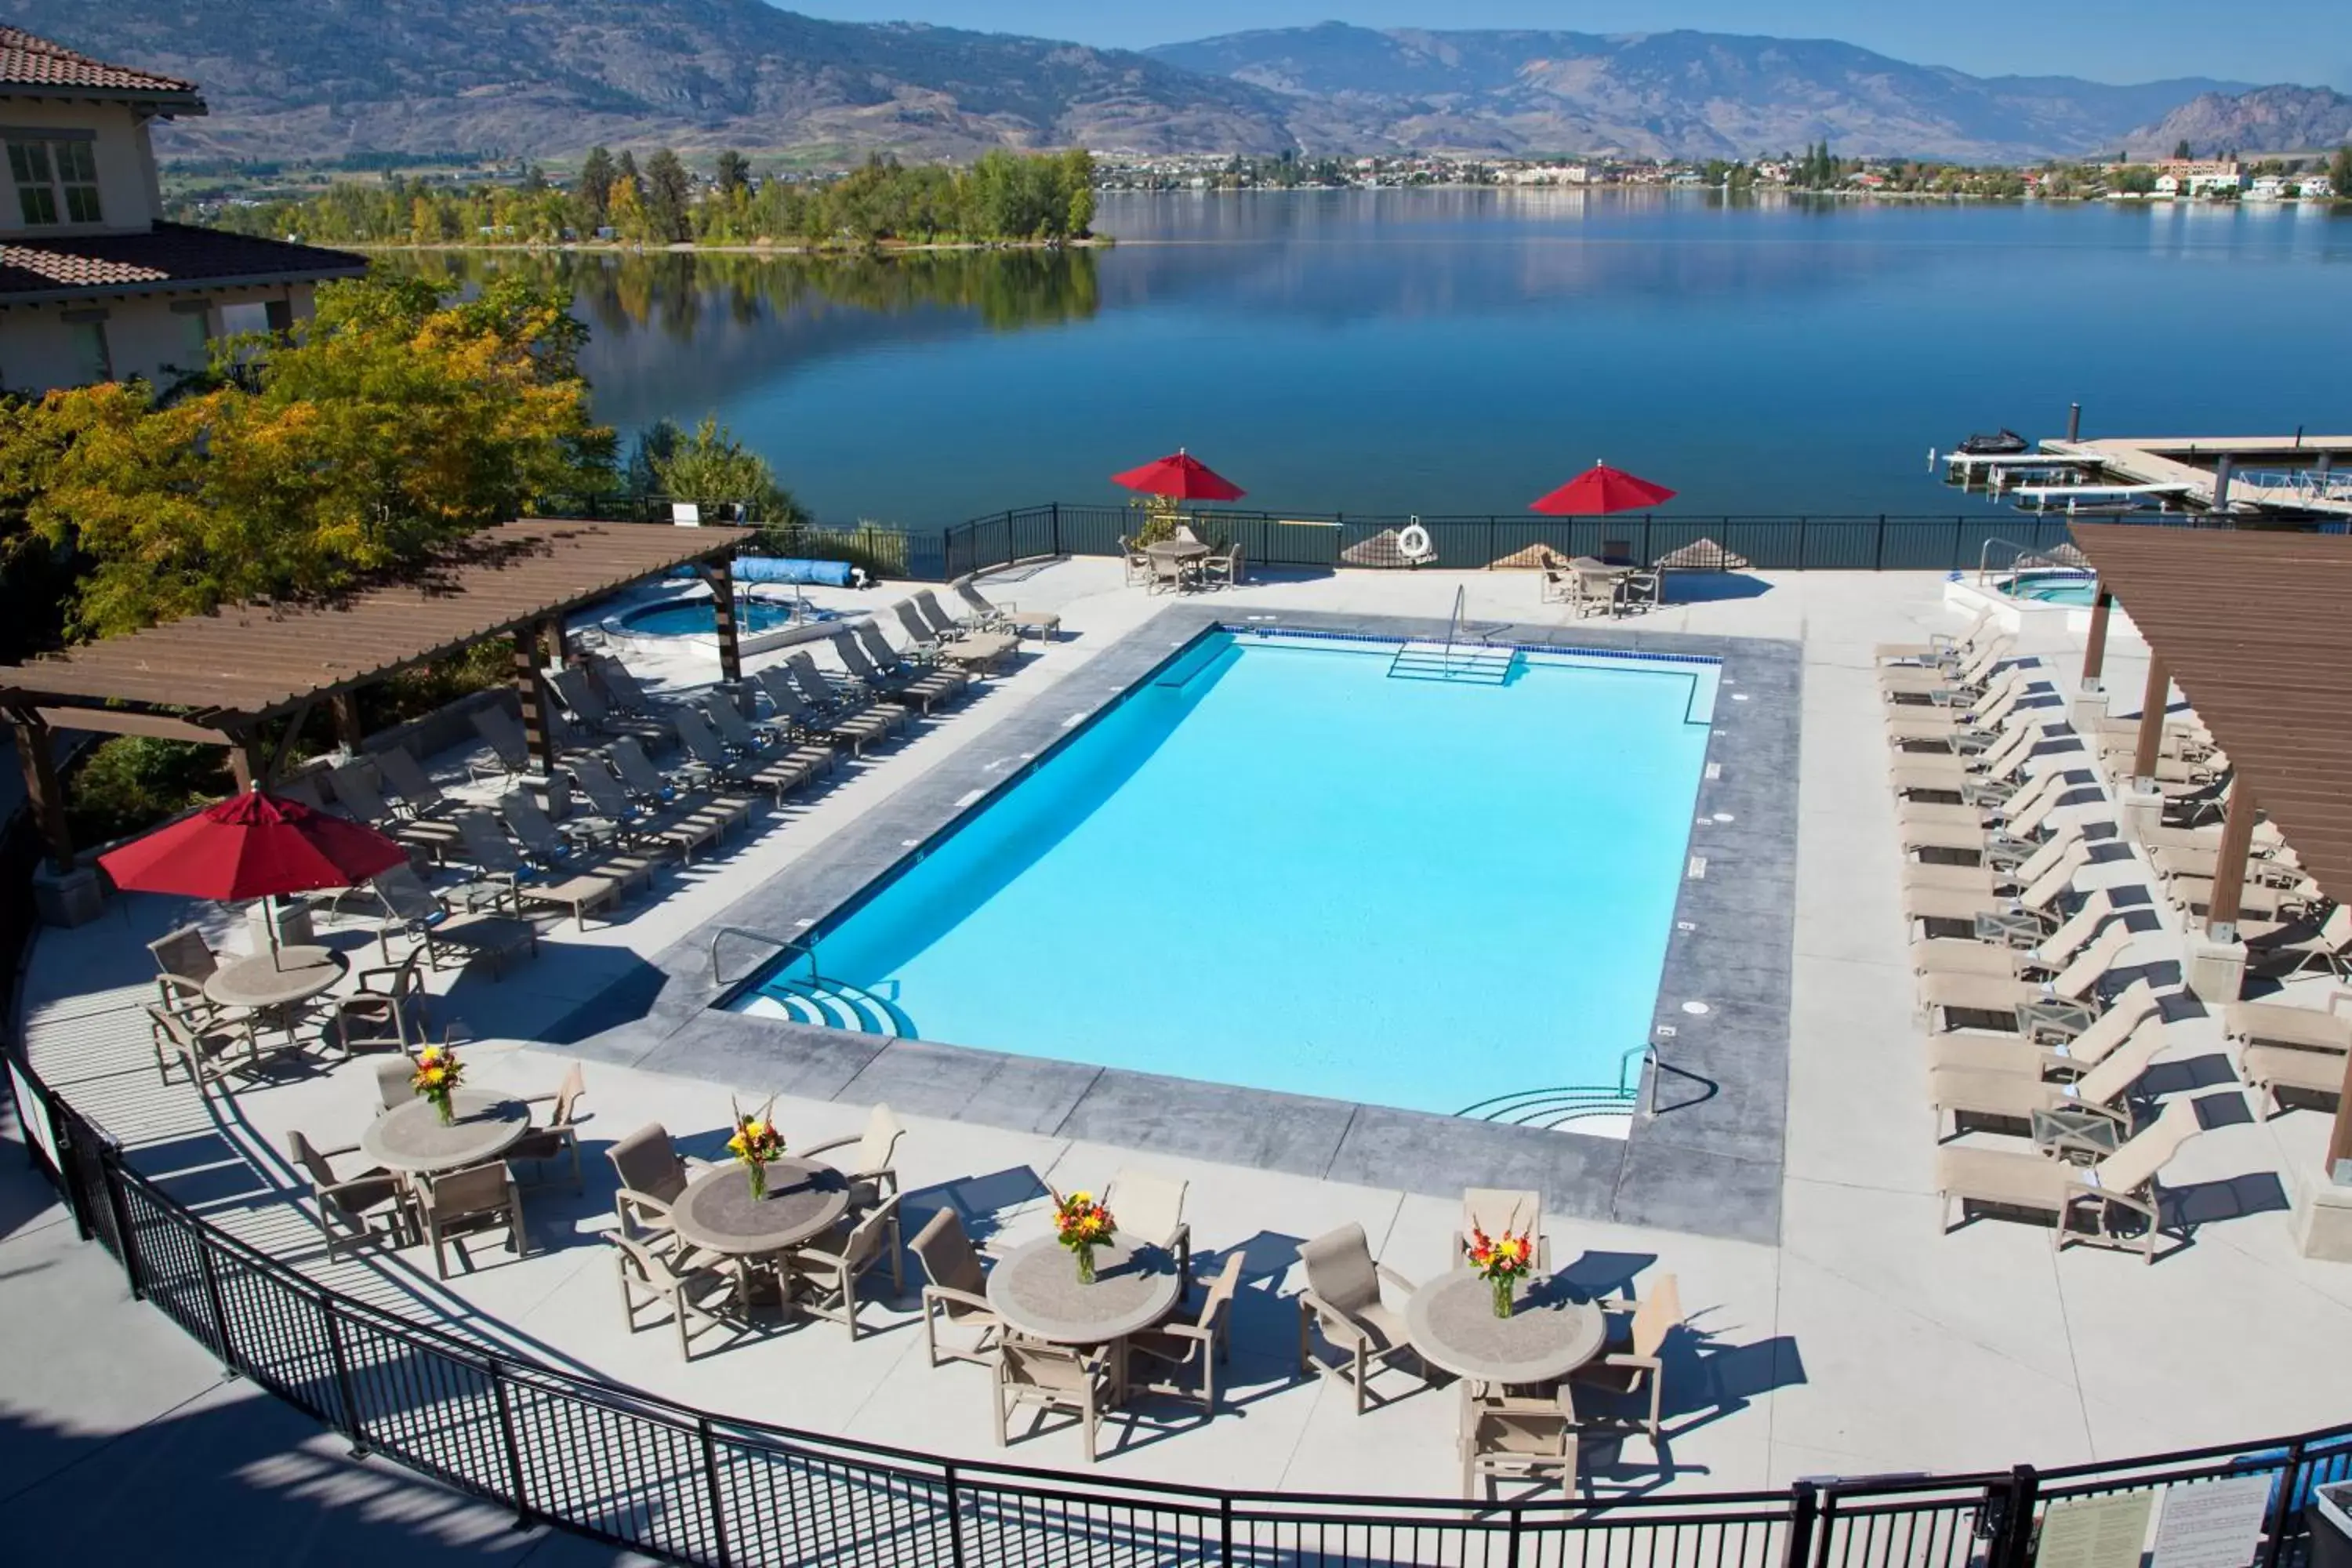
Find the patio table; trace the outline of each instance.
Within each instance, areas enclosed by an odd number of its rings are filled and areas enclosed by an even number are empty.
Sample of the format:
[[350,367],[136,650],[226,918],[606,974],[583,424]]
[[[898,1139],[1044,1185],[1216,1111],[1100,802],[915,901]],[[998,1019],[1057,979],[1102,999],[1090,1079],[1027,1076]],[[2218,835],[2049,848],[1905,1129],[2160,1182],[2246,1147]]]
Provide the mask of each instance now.
[[457,1089],[451,1096],[455,1121],[444,1126],[431,1103],[421,1097],[376,1117],[360,1135],[362,1150],[383,1168],[408,1175],[427,1174],[467,1167],[497,1159],[521,1139],[531,1124],[529,1106],[520,1100],[491,1091]]
[[1405,1312],[1408,1336],[1423,1360],[1465,1380],[1465,1397],[1471,1384],[1517,1385],[1547,1384],[1563,1377],[1598,1355],[1606,1342],[1606,1317],[1597,1306],[1570,1300],[1557,1280],[1535,1281],[1508,1320],[1493,1314],[1491,1288],[1486,1279],[1465,1266],[1421,1287],[1410,1300]]
[[1181,577],[1188,581],[1192,571],[1213,552],[1208,543],[1196,540],[1180,540],[1171,539],[1144,547],[1144,553],[1156,562],[1171,563],[1179,568]]
[[[687,1244],[730,1258],[734,1265],[737,1302],[747,1308],[751,1304],[754,1263],[824,1234],[845,1214],[850,1194],[846,1180],[831,1166],[785,1156],[768,1163],[765,1198],[752,1199],[747,1168],[732,1159],[697,1176],[671,1206],[671,1221],[677,1236]],[[778,1298],[789,1303],[790,1281],[781,1277],[777,1282]]]
[[288,1007],[310,999],[331,989],[345,973],[348,963],[341,954],[325,947],[302,945],[239,957],[222,964],[205,983],[205,996],[217,1005],[263,1011]]
[[1161,1322],[1177,1307],[1183,1287],[1174,1256],[1162,1247],[1117,1241],[1096,1251],[1096,1279],[1090,1285],[1078,1281],[1076,1258],[1053,1237],[1030,1241],[1002,1258],[990,1272],[985,1294],[991,1305],[1007,1328],[1034,1339],[1079,1348],[1108,1344],[1112,1348],[1112,1388],[1125,1388],[1126,1336]]

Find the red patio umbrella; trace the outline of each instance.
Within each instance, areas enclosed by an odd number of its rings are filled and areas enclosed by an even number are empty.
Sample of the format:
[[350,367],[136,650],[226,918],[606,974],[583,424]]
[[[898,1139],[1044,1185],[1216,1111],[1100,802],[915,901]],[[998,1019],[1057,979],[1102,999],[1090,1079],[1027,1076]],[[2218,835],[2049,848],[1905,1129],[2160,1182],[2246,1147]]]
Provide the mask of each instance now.
[[373,828],[257,791],[230,798],[103,855],[99,862],[119,889],[166,893],[226,901],[245,900],[299,891],[350,886],[407,862],[405,848]]
[[1676,492],[1602,463],[1530,504],[1531,511],[1555,515],[1592,516],[1648,508],[1672,499]]
[[1177,453],[1111,477],[1114,482],[1131,489],[1183,500],[1234,500],[1247,493],[1181,449]]

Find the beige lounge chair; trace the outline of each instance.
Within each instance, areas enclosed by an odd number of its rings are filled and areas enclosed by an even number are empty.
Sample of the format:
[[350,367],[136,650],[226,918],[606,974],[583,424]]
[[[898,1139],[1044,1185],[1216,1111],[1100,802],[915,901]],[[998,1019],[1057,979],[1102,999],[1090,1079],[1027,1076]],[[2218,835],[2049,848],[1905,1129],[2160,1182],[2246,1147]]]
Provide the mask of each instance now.
[[1876,664],[1940,664],[1957,656],[1964,658],[1993,626],[1992,611],[1989,608],[1979,610],[1966,628],[1957,634],[1932,634],[1926,642],[1876,644],[1873,658]]
[[1885,726],[1894,744],[1937,740],[1974,732],[2005,731],[2013,717],[2020,722],[2043,718],[2043,710],[2038,708],[2021,715],[2018,710],[2029,686],[2021,671],[2013,668],[1972,699],[1949,702],[1887,702],[1884,715]]
[[2050,906],[2071,886],[2073,879],[2089,861],[2089,847],[2079,840],[2066,845],[2053,864],[2013,900],[2002,899],[1985,891],[1934,888],[1905,888],[1904,894],[1906,919],[1922,925],[1937,921],[1972,924],[1979,915],[2024,911],[2038,915],[2051,927],[2063,922],[2049,919]]
[[[1310,1367],[1324,1375],[1352,1384],[1359,1415],[1366,1409],[1368,1379],[1372,1372],[1403,1355],[1420,1359],[1406,1332],[1402,1311],[1390,1307],[1382,1297],[1384,1283],[1408,1297],[1418,1287],[1386,1266],[1373,1261],[1362,1226],[1352,1222],[1300,1246],[1297,1254],[1307,1281],[1298,1299],[1297,1368],[1302,1376]],[[1330,1363],[1314,1350],[1317,1331],[1347,1358]],[[1425,1387],[1431,1376],[1424,1363],[1421,1370]]]
[[1170,1322],[1129,1335],[1127,1388],[1198,1403],[1206,1416],[1213,1416],[1217,1405],[1216,1364],[1230,1358],[1228,1316],[1240,1282],[1245,1256],[1237,1248],[1228,1253],[1219,1273],[1208,1282],[1200,1310],[1191,1322]]
[[2344,1052],[2275,1045],[2246,1045],[2240,1053],[2239,1074],[2242,1085],[2270,1103],[2264,1119],[2291,1109],[2279,1092],[2283,1089],[2317,1098],[2340,1100],[2347,1081],[2348,1056]]
[[2334,1003],[2352,994],[2339,991],[2331,996],[2328,1011],[2285,1004],[2241,1002],[2228,1004],[2223,1010],[2223,1031],[2226,1038],[2246,1045],[2264,1044],[2340,1053],[2352,1051],[2352,1017],[2334,1012]]
[[[2221,824],[2216,823],[2206,826],[2188,827],[2158,826],[2147,828],[2140,835],[2140,842],[2152,851],[2158,848],[2214,848],[2219,847],[2222,832]],[[2285,847],[2284,837],[2275,825],[2266,821],[2259,821],[2254,826],[2251,842],[2252,850],[2258,854],[2274,855]]]
[[1462,1412],[1459,1443],[1463,1462],[1463,1490],[1466,1500],[1481,1500],[1483,1478],[1507,1477],[1552,1481],[1566,1495],[1577,1491],[1579,1421],[1565,1384],[1548,1396],[1531,1397],[1499,1391],[1466,1396]]
[[1097,1459],[1097,1434],[1102,1410],[1115,1402],[1108,1347],[1084,1351],[1025,1339],[1007,1338],[997,1352],[993,1386],[996,1445],[1007,1446],[1010,1410],[1024,1405],[1067,1412],[1076,1415],[1086,1458],[1091,1464]]
[[2282,924],[2262,933],[2249,933],[2240,928],[2248,946],[2247,973],[2279,978],[2314,967],[2329,969],[2340,978],[2352,976],[2352,906],[2339,903],[2331,906],[2314,929],[2307,921],[2299,924]]
[[[2158,1179],[2177,1149],[2201,1131],[2194,1100],[2185,1096],[2169,1100],[2154,1121],[2104,1160],[2090,1167],[2071,1166],[2036,1153],[1949,1146],[1938,1152],[1937,1184],[1940,1202],[1939,1228],[1948,1234],[1951,1204],[1959,1203],[1963,1226],[1975,1217],[1974,1209],[2049,1215],[2054,1222],[2051,1243],[2055,1251],[2074,1241],[2140,1251],[2147,1262],[2153,1263],[2160,1222]],[[2120,1214],[2137,1217],[2140,1227],[2129,1232],[2118,1227]]]
[[2116,1123],[2118,1142],[2134,1130],[2125,1098],[2166,1045],[2166,1026],[2159,1017],[2144,1019],[2123,1046],[2073,1083],[2053,1083],[2034,1074],[1946,1067],[1930,1073],[1929,1103],[1939,1113],[1951,1115],[1951,1137],[1962,1135],[1972,1122],[2029,1123],[2037,1112],[2063,1110],[2103,1114]]
[[2039,983],[1982,974],[1932,974],[1922,977],[1919,986],[1920,1007],[1935,1033],[1944,1033],[1958,1026],[1952,1021],[1955,1013],[2013,1016],[2019,1008],[2047,1000],[2083,1002],[2114,970],[2135,938],[2128,927],[2119,921],[2109,926],[2049,981]]
[[2013,784],[2042,735],[2034,726],[2018,726],[1990,750],[1973,758],[1957,753],[1894,752],[1889,770],[1890,786],[1899,795],[1923,791],[1960,794],[1966,798],[1971,790],[1980,791]]
[[2032,684],[2025,666],[2013,664],[1990,679],[1976,692],[1952,697],[1936,696],[1925,697],[1915,691],[1882,689],[1882,705],[1889,723],[1908,717],[1963,717],[2024,691]]
[[[942,1207],[935,1211],[910,1244],[926,1280],[920,1294],[927,1357],[935,1369],[944,1356],[993,1367],[994,1347],[1003,1327],[986,1296],[986,1272],[954,1209]],[[941,1325],[975,1336],[970,1346],[941,1342],[939,1331]]]
[[1915,840],[1910,835],[1923,833],[1954,833],[1969,835],[1948,847],[1969,848],[1996,833],[2022,837],[2035,830],[2054,805],[2072,787],[2063,770],[2051,769],[2034,776],[2004,801],[1981,805],[1904,802],[1897,806],[1898,830],[1903,833],[1906,848],[1917,847],[1935,840]]
[[[2243,916],[2273,920],[2317,901],[2324,896],[2315,881],[2299,875],[2292,884],[2283,885],[2257,877],[2248,879],[2241,887],[2240,913]],[[2179,877],[2163,884],[2167,901],[2188,913],[2202,916],[2210,909],[2214,885],[2210,878]]]
[[550,905],[569,910],[579,925],[585,927],[589,911],[616,900],[622,895],[624,879],[592,873],[563,875],[539,881],[529,865],[488,813],[478,808],[465,808],[452,816],[463,837],[467,859],[484,879],[504,883],[517,902]]
[[2063,969],[2116,912],[2110,891],[2101,889],[2089,893],[2079,909],[2039,944],[2025,949],[1972,938],[1938,937],[1912,942],[1909,956],[1915,973],[1985,975],[2023,980]]
[[1662,1276],[1638,1303],[1624,1327],[1624,1340],[1616,1340],[1616,1322],[1612,1323],[1612,1348],[1571,1373],[1572,1381],[1631,1395],[1646,1388],[1649,1394],[1648,1416],[1641,1424],[1654,1446],[1658,1441],[1663,1398],[1663,1345],[1672,1331],[1685,1321],[1676,1276]]
[[2151,984],[2143,978],[2127,986],[2088,1027],[2071,1040],[2043,1046],[2025,1037],[1961,1033],[1937,1037],[1929,1041],[1928,1064],[1931,1071],[1949,1068],[1966,1070],[1991,1070],[2035,1076],[2079,1077],[2122,1047],[2141,1024],[2160,1011]]
[[2069,821],[2024,859],[2009,868],[1985,864],[1971,866],[1935,863],[1910,863],[1902,868],[1902,882],[1906,890],[1936,889],[1991,894],[2031,886],[2056,866],[2083,837],[2080,822]]
[[1969,692],[1981,690],[2013,648],[2016,639],[2006,634],[1987,640],[1949,670],[1919,667],[1895,667],[1879,669],[1878,683],[1883,695],[1904,692],[1924,695]]

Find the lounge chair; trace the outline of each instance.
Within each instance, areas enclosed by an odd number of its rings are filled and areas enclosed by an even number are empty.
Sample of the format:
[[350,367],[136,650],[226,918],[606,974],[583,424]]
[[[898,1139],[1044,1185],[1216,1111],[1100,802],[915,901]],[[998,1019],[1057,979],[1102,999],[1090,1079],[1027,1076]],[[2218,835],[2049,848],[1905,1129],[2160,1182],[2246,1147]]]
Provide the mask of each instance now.
[[[2238,1068],[2241,1082],[2258,1098],[2253,1109],[2266,1120],[2291,1109],[2280,1091],[2285,1090],[2317,1099],[2341,1100],[2352,1056],[2341,1051],[2286,1045],[2246,1044],[2241,1049]],[[2263,1110],[2262,1100],[2267,1100],[2269,1109]]]
[[1951,1115],[1951,1137],[1958,1137],[1979,1123],[2029,1124],[2036,1113],[2059,1110],[2103,1115],[2116,1123],[2118,1143],[2133,1132],[2133,1119],[2125,1098],[2166,1045],[2165,1025],[2159,1017],[2149,1016],[2135,1028],[2125,1044],[2071,1083],[2055,1083],[2035,1075],[1988,1068],[1940,1068],[1929,1074],[1929,1100],[1937,1113]]
[[677,850],[684,861],[690,864],[694,852],[723,838],[726,831],[747,818],[753,803],[749,796],[728,795],[678,807],[648,806],[632,799],[626,785],[602,757],[575,758],[570,765],[571,775],[597,813],[615,824],[625,843],[665,845]]
[[2245,1045],[2266,1044],[2341,1053],[2352,1051],[2352,1016],[2335,1012],[2285,1004],[2240,1001],[2226,1005],[2222,1014],[2224,1037]]
[[[2159,849],[2218,848],[2223,832],[2221,823],[2201,826],[2154,826],[2144,830],[2139,840],[2150,851]],[[2273,856],[2286,847],[2286,841],[2275,824],[2259,820],[2254,826],[2249,845],[2252,853]]]
[[669,804],[702,792],[711,780],[709,771],[696,763],[666,771],[656,767],[641,746],[631,737],[615,740],[602,754],[630,795],[647,805]]
[[[2195,877],[2210,882],[2219,868],[2219,851],[2217,847],[2150,847],[2149,857],[2159,876],[2168,880]],[[2248,880],[2259,880],[2289,886],[2302,877],[2302,862],[2290,847],[2267,854],[2252,853],[2251,848],[2243,867]]]
[[1973,756],[1952,753],[1894,752],[1889,768],[1889,784],[1898,795],[1924,792],[1958,795],[1966,802],[1988,798],[2006,802],[2021,785],[2011,786],[2032,753],[2047,736],[2031,726],[2020,726],[1989,750]]
[[[1937,1153],[1937,1188],[1941,1205],[1939,1228],[1949,1232],[1950,1205],[1958,1202],[1964,1226],[1981,1209],[2049,1215],[2055,1223],[2051,1243],[2054,1251],[2076,1241],[2140,1251],[2152,1265],[2161,1222],[2158,1183],[2162,1172],[2179,1148],[2201,1130],[2194,1100],[2183,1095],[2168,1102],[2154,1121],[2099,1163],[2087,1168],[2064,1164],[2038,1153],[1948,1146]],[[2139,1221],[2137,1230],[2125,1230],[2117,1223],[2126,1214]]]
[[456,832],[445,820],[425,821],[394,812],[380,793],[374,770],[361,762],[330,769],[329,775],[341,814],[375,827],[406,846],[425,851],[438,861],[458,846]]
[[1882,668],[1877,675],[1881,695],[1955,696],[1981,691],[1999,672],[1999,667],[2014,647],[2015,637],[2004,635],[1988,640],[1949,670],[1903,666]]
[[2006,800],[1979,804],[1938,804],[1905,801],[1897,806],[1897,822],[1905,847],[1972,847],[1998,833],[2015,837],[2029,837],[2074,787],[2064,770],[2053,768],[2035,775]]
[[[1005,630],[1043,642],[1053,642],[1059,637],[1062,618],[1057,615],[1031,613],[1024,615],[1013,603],[995,604],[981,594],[973,578],[968,575],[950,582],[950,590],[972,611],[982,627]],[[928,589],[918,599],[929,595]]]
[[[1979,915],[2033,913],[2050,929],[2063,921],[2050,917],[2051,905],[2072,886],[2073,878],[2089,862],[2089,847],[2078,839],[2065,846],[2060,857],[2040,878],[2010,900],[1984,891],[1942,888],[1906,888],[1904,892],[1906,919],[1927,928],[1941,922],[1972,926]],[[1925,929],[1917,934],[1930,936],[1939,933]]]
[[513,837],[522,845],[527,857],[544,872],[574,874],[587,872],[617,879],[625,883],[650,881],[656,862],[649,857],[629,851],[601,848],[585,837],[565,835],[526,791],[511,790],[498,800],[497,812]]
[[2081,1076],[2123,1046],[2140,1025],[2160,1012],[2152,986],[2143,978],[2131,984],[2084,1029],[2070,1040],[2043,1045],[2027,1037],[1959,1033],[1937,1037],[1929,1042],[1927,1060],[1930,1071],[1945,1068],[1999,1071],[2015,1074],[2070,1079]]
[[[1302,1375],[1309,1369],[1352,1385],[1359,1416],[1366,1411],[1368,1381],[1372,1372],[1403,1355],[1420,1361],[1406,1331],[1402,1312],[1387,1305],[1382,1288],[1386,1284],[1409,1297],[1417,1286],[1386,1266],[1373,1261],[1362,1226],[1352,1222],[1297,1247],[1307,1283],[1298,1299],[1297,1369]],[[1347,1358],[1333,1363],[1314,1350],[1317,1331]],[[1425,1386],[1431,1376],[1424,1363],[1421,1369]]]
[[[2325,897],[2316,882],[2302,875],[2284,886],[2262,874],[2248,878],[2242,886],[2239,901],[2241,916],[2273,920],[2318,903]],[[2214,886],[2211,878],[2177,877],[2163,883],[2165,897],[2173,906],[2191,914],[2202,916],[2210,910]]]
[[874,658],[861,637],[844,633],[829,639],[846,670],[870,693],[905,706],[919,707],[927,716],[940,703],[960,697],[969,684],[969,678],[959,671],[941,668],[924,673],[898,662],[895,654],[887,666]]
[[649,743],[661,740],[666,728],[658,719],[625,716],[612,710],[591,680],[585,667],[572,666],[552,672],[548,680],[572,716],[589,729],[608,736],[629,735]]
[[2117,911],[2109,890],[2096,889],[2053,931],[2033,946],[2022,947],[1973,938],[1942,937],[1926,939],[1911,943],[1910,959],[1915,973],[1990,976],[2027,981],[2062,970]]
[[[943,628],[933,625],[912,599],[898,601],[890,610],[910,639],[911,647],[926,658],[933,657],[940,646],[962,635],[964,628],[951,624]],[[870,654],[876,653],[873,644],[882,634],[876,628],[870,637],[862,637]],[[864,627],[874,627],[871,620],[862,624]]]
[[785,763],[803,766],[810,776],[831,773],[838,759],[831,745],[821,743],[798,743],[788,741],[778,729],[767,727],[755,728],[743,715],[731,698],[716,690],[705,694],[701,709],[726,746],[767,763]]
[[2007,866],[1995,863],[1970,866],[1943,863],[1906,863],[1901,879],[1905,889],[1943,889],[1995,893],[2032,885],[2059,862],[2068,850],[2083,843],[2081,824],[2070,821],[2040,846],[2024,846],[2026,857]]
[[409,868],[402,866],[372,879],[371,888],[384,908],[385,918],[378,931],[380,951],[386,963],[391,961],[390,938],[396,933],[412,937],[430,966],[438,970],[446,954],[457,953],[463,963],[488,957],[495,977],[516,951],[536,956],[537,928],[526,921],[503,920],[478,912],[470,896],[474,890],[488,898],[494,910],[512,895],[511,886],[497,881],[471,884],[458,889],[466,913],[455,912]]
[[2328,969],[2339,978],[2352,977],[2352,906],[2334,902],[2318,920],[2281,925],[2267,932],[2246,937],[2248,973],[2280,979],[2313,967]]
[[[1958,1015],[1978,1015],[2016,1020],[2020,1031],[2039,1036],[2048,1029],[2069,1036],[2081,1032],[2072,1026],[2055,1026],[2037,1017],[2031,1030],[2024,1028],[2025,1009],[2055,1002],[2081,1004],[2092,995],[2102,982],[2111,978],[2135,937],[2127,926],[2119,921],[2109,926],[2054,976],[2044,983],[1977,974],[1932,974],[1922,977],[1919,987],[1920,1005],[1934,1033],[1946,1033],[1965,1026]],[[2088,1010],[2080,1021],[2086,1026],[2096,1010]]]
[[786,760],[769,762],[757,757],[740,758],[730,754],[703,710],[682,706],[671,711],[671,721],[688,753],[719,778],[767,790],[780,806],[784,795],[806,782],[814,771],[809,763]]
[[906,709],[877,710],[832,717],[817,709],[804,697],[782,667],[771,667],[759,672],[756,679],[769,698],[774,716],[794,734],[848,748],[853,756],[862,756],[865,746],[887,739],[908,715]]
[[[930,1366],[940,1366],[942,1356],[993,1366],[993,1349],[1003,1326],[986,1295],[986,1272],[954,1209],[942,1207],[935,1211],[909,1245],[927,1280],[920,1292],[927,1354]],[[950,1342],[943,1347],[939,1331],[941,1325],[974,1335],[969,1347]]]
[[526,735],[518,719],[502,706],[494,703],[476,710],[470,718],[475,728],[488,745],[488,752],[467,758],[468,775],[474,779],[512,779],[536,774],[539,762],[531,753]]
[[584,928],[589,911],[618,900],[623,889],[623,879],[587,871],[542,880],[486,811],[470,808],[458,812],[452,820],[459,826],[466,857],[484,878],[504,882],[518,903],[545,904],[570,910],[576,922]]
[[410,816],[430,816],[447,808],[451,803],[411,752],[398,745],[372,754],[382,778],[400,798],[400,805]]
[[1890,724],[1907,720],[1964,720],[2005,703],[2013,705],[2033,684],[2024,665],[2011,665],[1990,680],[1980,690],[1956,694],[1944,692],[1925,693],[1906,690],[1882,691],[1883,717]]
[[[1979,863],[1998,867],[2013,867],[2028,859],[2055,837],[2080,835],[2080,826],[2071,824],[2053,829],[2048,820],[2070,790],[2055,769],[2039,776],[2008,804],[2015,813],[1996,827],[1930,822],[1918,825],[1906,820],[1900,825],[1900,840],[1906,855],[1973,853]],[[1975,811],[1973,807],[1940,808],[1923,805],[1907,806],[1906,811],[1958,810]]]
[[1927,642],[1878,644],[1874,650],[1874,662],[1882,665],[1941,665],[1957,656],[1964,658],[1994,625],[1990,608],[1979,611],[1966,628],[1958,634],[1932,634]]
[[622,713],[639,716],[653,715],[663,706],[646,692],[635,676],[620,659],[607,652],[589,655],[588,663],[611,708]]
[[788,656],[782,668],[786,681],[824,726],[823,733],[834,738],[863,737],[867,741],[904,731],[913,721],[914,714],[904,704],[875,701],[845,693],[829,681],[808,653],[802,651]]

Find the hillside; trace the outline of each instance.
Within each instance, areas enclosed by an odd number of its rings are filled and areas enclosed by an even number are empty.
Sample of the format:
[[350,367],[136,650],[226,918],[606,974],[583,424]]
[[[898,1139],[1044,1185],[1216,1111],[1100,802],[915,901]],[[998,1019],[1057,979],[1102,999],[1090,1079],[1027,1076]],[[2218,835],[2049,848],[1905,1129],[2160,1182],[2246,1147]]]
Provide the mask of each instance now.
[[1611,37],[1564,32],[1384,32],[1343,26],[1247,33],[1139,53],[932,26],[822,22],[751,0],[184,0],[103,7],[82,0],[0,0],[0,18],[98,55],[199,79],[214,112],[164,128],[158,143],[166,156],[328,157],[372,152],[488,151],[560,159],[596,143],[742,149],[841,160],[883,146],[922,157],[968,157],[991,146],[1072,146],[1141,152],[1357,153],[1412,149],[1467,153],[1614,152],[1635,156],[1755,156],[1827,138],[1842,152],[2009,161],[2095,152],[2208,94],[2240,93],[2244,84],[2192,80],[2118,89],[2062,78],[1989,79],[1901,62],[1841,43],[1681,32]]
[[2127,137],[2125,146],[2136,155],[2167,156],[2185,139],[2199,157],[2233,150],[2244,155],[2324,151],[2352,143],[2352,98],[2326,89],[2278,86],[2231,95],[2218,92],[2202,94]]
[[2238,90],[2241,85],[2196,79],[2118,88],[2064,78],[1978,79],[1946,68],[1909,65],[1844,43],[1685,32],[1605,37],[1574,32],[1376,30],[1336,24],[1251,32],[1152,49],[1153,58],[1197,72],[1346,108],[1356,119],[1384,123],[1393,140],[1433,148],[1517,152],[1609,150],[1637,156],[1751,156],[1828,139],[1848,153],[1906,153],[2011,162],[2095,151],[2201,92]]

